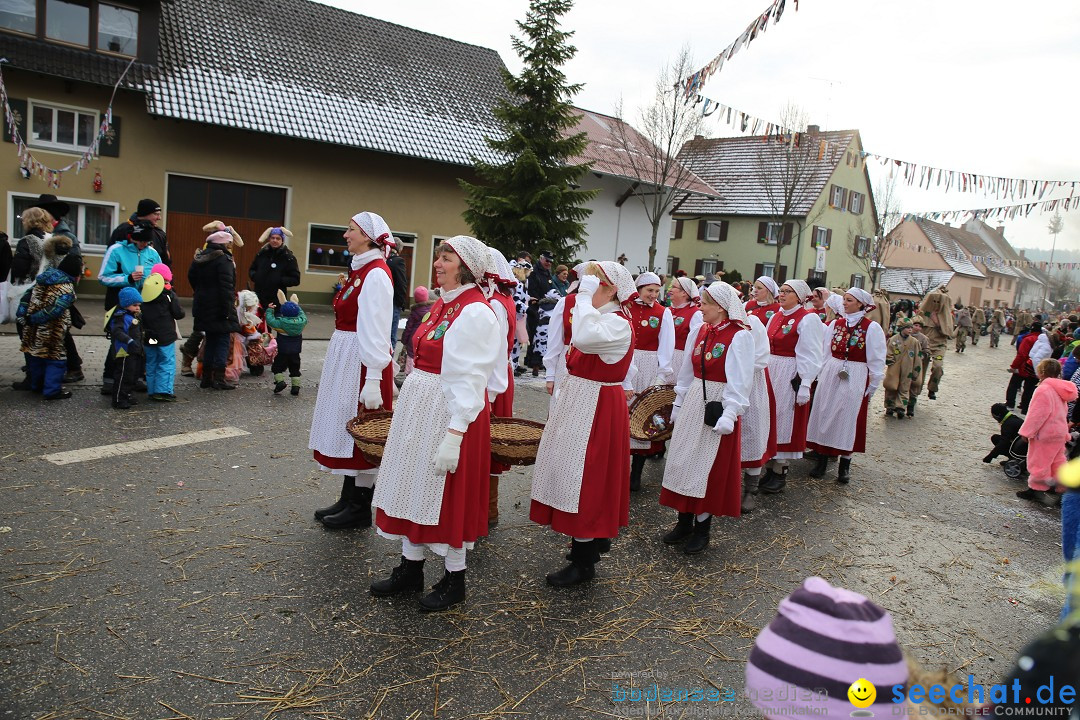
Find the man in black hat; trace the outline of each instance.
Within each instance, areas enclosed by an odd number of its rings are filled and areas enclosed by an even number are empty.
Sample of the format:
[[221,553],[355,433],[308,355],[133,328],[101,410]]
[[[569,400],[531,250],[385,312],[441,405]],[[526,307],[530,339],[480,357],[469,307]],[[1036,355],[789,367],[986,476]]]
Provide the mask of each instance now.
[[[53,235],[59,235],[69,238],[72,244],[68,255],[81,257],[81,249],[77,236],[67,222],[67,217],[70,212],[70,206],[52,194],[41,194],[34,206],[44,209],[52,215],[54,222]],[[66,327],[64,341],[66,360],[66,373],[63,377],[63,383],[73,383],[83,380],[82,361],[71,333],[71,327]],[[73,305],[72,310],[72,327],[81,328],[85,323],[77,309]]]
[[535,350],[536,346],[535,339],[540,320],[539,311],[539,303],[553,287],[551,269],[554,259],[553,253],[546,250],[540,253],[539,258],[528,280],[529,307],[527,313],[527,327],[530,343],[529,350],[526,356],[526,365],[533,369],[533,377],[538,376],[542,363],[542,356]]
[[152,224],[152,236],[150,244],[161,258],[163,263],[172,268],[172,263],[166,234],[159,226],[162,216],[161,206],[153,199],[141,199],[138,204],[136,211],[129,219],[116,227],[110,236],[109,245],[126,240],[130,236],[133,226],[139,221],[145,221]]

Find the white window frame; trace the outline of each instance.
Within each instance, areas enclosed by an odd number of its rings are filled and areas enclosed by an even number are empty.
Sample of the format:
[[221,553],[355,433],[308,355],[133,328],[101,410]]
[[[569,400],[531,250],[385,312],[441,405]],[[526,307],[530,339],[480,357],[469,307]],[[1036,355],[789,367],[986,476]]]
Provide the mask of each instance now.
[[854,214],[861,214],[863,210],[865,195],[855,191],[851,191],[850,211]]
[[834,185],[832,189],[832,196],[830,199],[830,205],[835,208],[842,208],[844,189],[841,185]]
[[777,274],[777,267],[775,263],[762,263],[762,275],[768,277],[773,278],[775,281]]
[[865,289],[866,278],[863,274],[855,273],[852,277],[853,282],[851,287]]
[[[119,203],[71,197],[58,197],[58,200],[71,204],[76,212],[66,218],[78,240],[80,249],[83,255],[104,255],[108,245],[92,244],[85,242],[85,207],[89,205],[108,208],[112,211],[111,229],[120,224],[120,208]],[[9,191],[7,195],[7,215],[9,219],[8,228],[9,241],[13,247],[23,235],[21,221],[17,220],[13,201],[18,198],[37,200],[39,195],[31,193]]]
[[[856,257],[861,258],[869,257],[872,250],[872,239],[866,236],[856,236],[855,241],[855,248],[854,248]],[[860,251],[860,241],[865,241],[864,249]]]
[[669,277],[673,275],[673,268],[674,256],[667,256],[666,269],[666,273]]
[[336,270],[328,269],[330,266],[322,267],[317,265],[313,267],[310,260],[311,254],[311,231],[313,227],[317,227],[325,229],[340,229],[342,234],[349,228],[346,226],[341,226],[333,223],[309,222],[305,239],[307,246],[305,253],[305,272],[318,275],[335,276],[345,271],[345,268],[340,268]]
[[[78,132],[79,124],[78,115],[88,115],[94,117],[92,143],[100,128],[100,113],[94,109],[38,100],[29,97],[28,102],[26,123],[27,131],[26,141],[30,147],[41,148],[56,151],[83,154],[90,146],[83,146],[78,144]],[[66,111],[76,113],[74,133],[75,144],[60,143],[53,140],[45,141],[34,138],[33,121],[35,108],[46,108],[52,110],[53,114],[52,128],[54,138],[56,134],[57,124],[56,120],[58,111]]]
[[705,242],[720,242],[720,239],[723,228],[723,221],[705,221],[706,223]]
[[827,250],[831,249],[828,237],[828,228],[820,226],[815,226],[813,242],[813,248],[823,248]]
[[718,265],[718,260],[712,259],[702,259],[702,268],[701,275],[708,276],[711,272],[715,277]]
[[782,242],[784,231],[784,223],[774,222],[768,222],[766,225],[766,245],[770,245],[774,246]]

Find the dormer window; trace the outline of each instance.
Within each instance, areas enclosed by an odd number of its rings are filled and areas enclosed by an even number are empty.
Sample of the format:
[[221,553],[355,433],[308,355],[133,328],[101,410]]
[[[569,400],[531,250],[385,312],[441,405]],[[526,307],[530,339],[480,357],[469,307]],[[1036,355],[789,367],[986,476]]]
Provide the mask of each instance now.
[[118,3],[99,0],[0,0],[0,31],[10,31],[34,36],[48,41],[135,58],[139,48],[138,40],[139,10]]
[[46,35],[48,39],[83,47],[89,47],[90,37],[90,13],[89,2],[79,2],[71,0],[46,0],[46,12],[45,17]]
[[37,0],[5,0],[0,3],[0,29],[8,30],[31,35],[36,35]]
[[98,49],[129,56],[136,55],[138,44],[138,12],[129,8],[108,4],[103,2],[98,4],[98,36],[97,43]]

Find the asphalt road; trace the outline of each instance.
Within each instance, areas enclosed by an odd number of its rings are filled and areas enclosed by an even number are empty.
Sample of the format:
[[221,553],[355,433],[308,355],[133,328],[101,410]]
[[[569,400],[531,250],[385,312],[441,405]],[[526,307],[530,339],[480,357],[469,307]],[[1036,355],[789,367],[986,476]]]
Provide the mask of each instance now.
[[[566,539],[527,521],[529,468],[503,479],[502,522],[469,558],[468,601],[447,614],[421,615],[413,599],[374,600],[366,587],[397,563],[399,547],[370,531],[328,532],[312,519],[311,510],[335,498],[337,484],[311,462],[307,437],[325,341],[305,342],[303,394],[273,396],[269,377],[245,377],[236,392],[200,391],[191,379],[178,379],[176,404],[143,403],[129,413],[113,411],[91,383],[76,384],[72,400],[48,404],[28,394],[0,389],[0,652],[0,718],[169,718],[756,717],[748,702],[675,704],[615,702],[612,684],[741,690],[744,665],[755,633],[772,618],[779,600],[813,573],[869,596],[892,612],[902,645],[918,659],[992,684],[1007,670],[1024,640],[1053,623],[1061,604],[1059,514],[1014,498],[1015,483],[981,461],[994,425],[987,408],[1003,394],[1011,348],[979,346],[948,357],[940,400],[922,400],[913,421],[886,420],[875,396],[868,455],[856,458],[850,486],[805,477],[810,462],[798,463],[785,494],[764,498],[761,510],[743,519],[716,520],[710,550],[690,560],[658,540],[675,515],[657,504],[663,461],[647,463],[644,490],[632,498],[631,522],[589,586],[557,591],[546,586],[543,574],[562,565]],[[124,442],[146,443],[138,450],[59,466],[41,456]],[[159,447],[156,437],[231,427],[248,434],[175,447]],[[547,397],[530,377],[516,393],[521,415],[543,420]],[[0,378],[7,388],[21,364],[15,337],[0,337]],[[98,368],[106,342],[96,336],[79,337],[89,370]],[[428,584],[442,577],[439,563],[428,560]]]

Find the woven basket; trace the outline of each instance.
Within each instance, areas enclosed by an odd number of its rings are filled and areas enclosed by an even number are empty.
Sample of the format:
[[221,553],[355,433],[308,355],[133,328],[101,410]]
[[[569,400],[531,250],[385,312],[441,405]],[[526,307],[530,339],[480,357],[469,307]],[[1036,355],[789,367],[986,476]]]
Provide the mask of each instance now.
[[373,411],[356,416],[346,424],[346,430],[353,438],[356,445],[365,459],[376,466],[380,464],[393,416],[392,412],[386,411]]
[[673,430],[671,415],[676,397],[674,389],[670,386],[653,386],[640,393],[629,408],[630,437],[635,440],[649,442],[661,442],[670,438]]
[[516,418],[491,417],[491,458],[504,464],[522,466],[534,464],[544,427],[542,423]]

